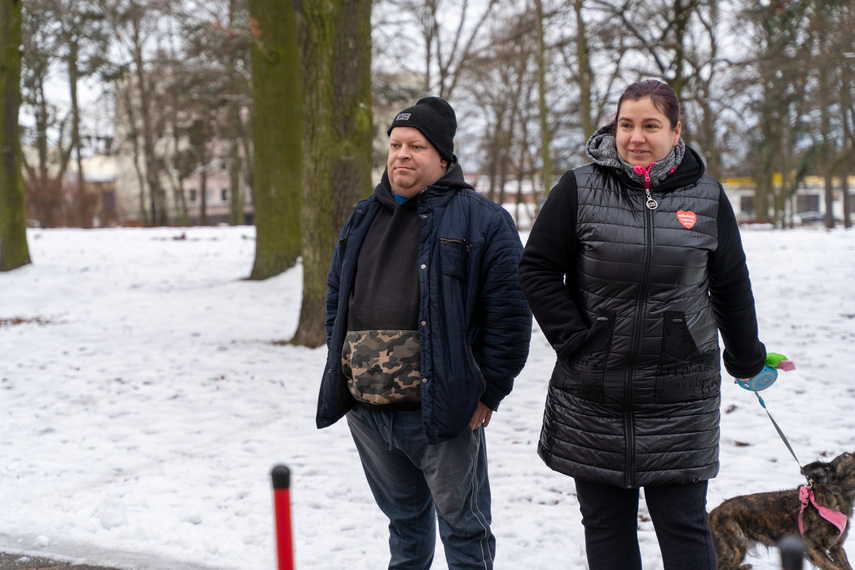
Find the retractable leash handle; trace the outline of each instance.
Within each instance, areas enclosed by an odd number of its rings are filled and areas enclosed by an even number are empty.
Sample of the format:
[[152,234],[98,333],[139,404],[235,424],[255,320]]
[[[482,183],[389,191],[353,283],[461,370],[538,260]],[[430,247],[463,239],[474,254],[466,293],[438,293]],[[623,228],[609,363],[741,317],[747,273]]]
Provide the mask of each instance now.
[[778,370],[790,371],[795,369],[795,364],[782,354],[774,353],[768,353],[766,359],[766,363],[760,373],[750,378],[742,379],[738,378],[734,381],[743,388],[750,391],[757,392],[767,389],[776,381],[778,374]]
[[750,391],[757,392],[767,389],[776,381],[778,374],[777,369],[773,368],[766,363],[760,373],[750,378],[744,379],[736,379],[735,382],[743,388]]

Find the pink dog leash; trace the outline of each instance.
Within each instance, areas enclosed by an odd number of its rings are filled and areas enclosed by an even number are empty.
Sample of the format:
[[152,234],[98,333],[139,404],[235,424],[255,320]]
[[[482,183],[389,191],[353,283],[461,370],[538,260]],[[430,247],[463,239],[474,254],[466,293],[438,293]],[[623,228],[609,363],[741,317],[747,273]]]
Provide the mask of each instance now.
[[799,498],[802,504],[798,518],[798,522],[800,535],[804,535],[804,527],[802,515],[809,501],[816,507],[820,515],[826,520],[830,522],[837,527],[842,535],[846,527],[849,518],[843,513],[817,504],[811,485],[807,485],[799,486]]

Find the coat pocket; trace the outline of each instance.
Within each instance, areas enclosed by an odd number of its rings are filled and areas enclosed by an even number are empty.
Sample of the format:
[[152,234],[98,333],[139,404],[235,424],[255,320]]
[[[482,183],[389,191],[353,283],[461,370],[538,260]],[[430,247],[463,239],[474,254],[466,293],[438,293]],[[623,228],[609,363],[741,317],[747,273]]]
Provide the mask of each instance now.
[[597,314],[596,318],[581,347],[565,361],[559,360],[553,372],[552,381],[553,386],[582,399],[597,402],[605,402],[604,380],[606,366],[611,347],[615,323],[615,311],[600,310]]
[[581,347],[569,359],[574,365],[593,370],[604,370],[611,347],[615,324],[615,311],[601,310],[597,312],[596,318]]
[[466,239],[458,238],[444,238],[440,238],[439,259],[441,273],[458,279],[462,281],[465,280],[469,255],[471,251],[471,245]]
[[720,377],[719,364],[720,352],[700,352],[691,333],[684,313],[675,310],[664,313],[662,345],[657,377],[655,399],[657,403],[664,403],[693,401],[711,397],[719,393]]
[[659,375],[666,375],[681,374],[685,369],[692,370],[717,365],[718,355],[713,353],[703,353],[699,350],[690,330],[684,313],[677,311],[666,311],[663,318],[663,327],[662,346],[659,367]]

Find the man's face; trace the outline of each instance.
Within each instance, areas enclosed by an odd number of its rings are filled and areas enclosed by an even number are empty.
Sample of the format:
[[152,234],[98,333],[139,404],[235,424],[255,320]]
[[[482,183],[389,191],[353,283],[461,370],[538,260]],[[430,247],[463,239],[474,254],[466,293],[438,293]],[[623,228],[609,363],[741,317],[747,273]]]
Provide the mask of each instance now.
[[391,131],[387,168],[389,178],[393,191],[400,196],[410,198],[422,191],[426,186],[439,180],[446,172],[447,161],[441,158],[440,154],[418,129],[410,127],[396,127]]

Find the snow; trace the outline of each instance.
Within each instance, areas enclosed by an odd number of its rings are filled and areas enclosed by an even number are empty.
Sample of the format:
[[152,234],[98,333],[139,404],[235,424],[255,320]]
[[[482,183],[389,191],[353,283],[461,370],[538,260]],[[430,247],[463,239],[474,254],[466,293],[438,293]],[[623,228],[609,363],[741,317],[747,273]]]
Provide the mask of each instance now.
[[[344,420],[326,430],[315,429],[316,398],[326,350],[288,346],[301,310],[301,267],[263,282],[247,281],[254,257],[254,227],[175,229],[29,230],[32,265],[0,275],[0,551],[138,569],[272,569],[276,567],[271,469],[281,463],[292,469],[291,499],[296,568],[350,570],[383,568],[388,560],[386,521],[374,504]],[[782,231],[748,227],[742,232],[756,296],[762,337],[769,350],[788,354],[798,369],[783,374],[762,396],[803,464],[853,450],[855,366],[849,352],[855,338],[855,233],[809,229]],[[535,453],[553,353],[536,327],[529,361],[487,430],[498,568],[585,569],[583,535],[573,481],[546,468]],[[797,466],[754,396],[724,377],[720,475],[710,483],[709,508],[730,496],[795,487],[803,481]],[[656,540],[642,500],[639,538],[646,570],[661,568]],[[778,552],[760,549],[751,560],[757,570],[780,568]],[[434,569],[447,568],[439,544]]]

